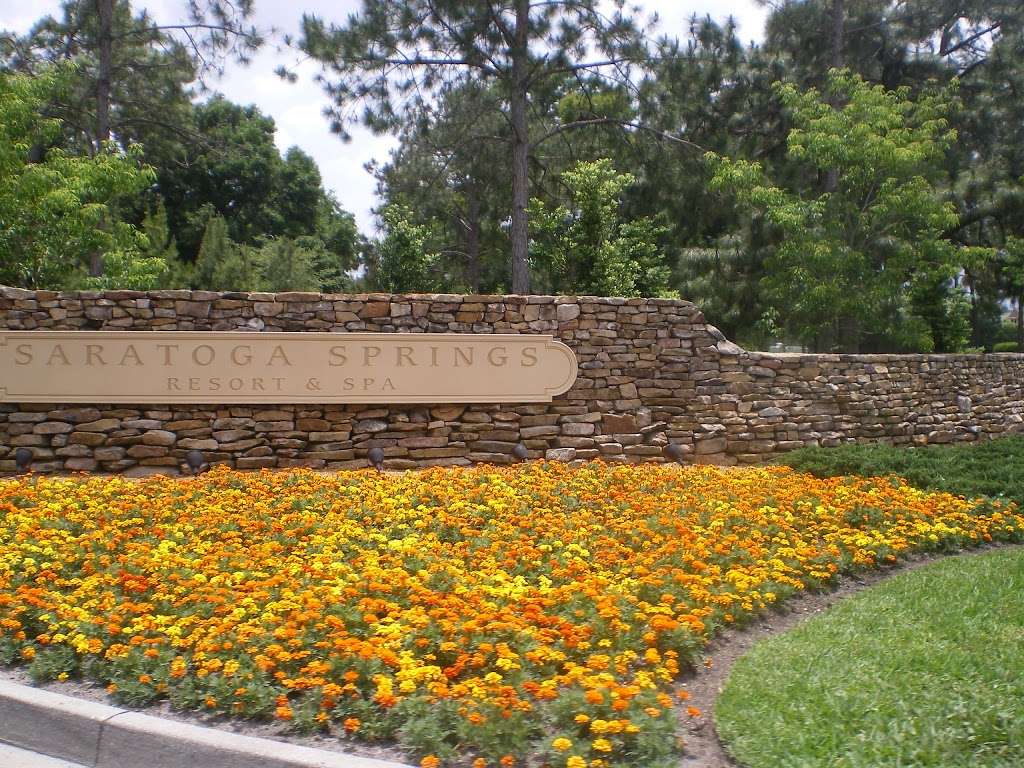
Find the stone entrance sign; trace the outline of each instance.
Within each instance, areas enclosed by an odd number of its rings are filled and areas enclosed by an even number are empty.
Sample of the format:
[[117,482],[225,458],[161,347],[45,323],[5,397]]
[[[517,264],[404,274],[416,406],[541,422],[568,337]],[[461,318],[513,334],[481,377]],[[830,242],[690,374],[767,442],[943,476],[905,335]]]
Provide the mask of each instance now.
[[548,402],[571,387],[577,378],[578,364],[573,351],[550,336],[517,334],[345,333],[224,332],[0,331],[0,402],[169,403],[427,403]]

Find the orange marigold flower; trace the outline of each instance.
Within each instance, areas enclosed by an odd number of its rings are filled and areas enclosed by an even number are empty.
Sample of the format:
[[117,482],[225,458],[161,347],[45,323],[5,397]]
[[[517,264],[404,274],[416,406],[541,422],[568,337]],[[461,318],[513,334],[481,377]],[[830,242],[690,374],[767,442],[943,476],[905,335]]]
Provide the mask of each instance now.
[[420,768],[439,768],[441,762],[439,758],[433,755],[427,755],[420,762]]

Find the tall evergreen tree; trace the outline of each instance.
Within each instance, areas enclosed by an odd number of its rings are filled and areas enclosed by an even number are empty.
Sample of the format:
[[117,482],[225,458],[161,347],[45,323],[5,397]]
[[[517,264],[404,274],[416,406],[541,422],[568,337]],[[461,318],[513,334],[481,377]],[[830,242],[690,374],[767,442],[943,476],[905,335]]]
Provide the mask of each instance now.
[[400,119],[436,99],[439,90],[474,80],[491,84],[499,91],[510,134],[512,290],[521,293],[529,291],[527,207],[530,195],[529,162],[531,142],[530,96],[553,78],[562,79],[597,71],[607,78],[628,78],[633,64],[647,59],[643,37],[633,20],[618,7],[607,15],[598,0],[567,0],[555,3],[544,0],[415,0],[399,3],[388,0],[364,0],[361,11],[341,26],[329,26],[315,16],[304,16],[301,48],[327,69],[324,82],[334,102],[333,125],[339,131],[359,116],[375,130],[392,130]]

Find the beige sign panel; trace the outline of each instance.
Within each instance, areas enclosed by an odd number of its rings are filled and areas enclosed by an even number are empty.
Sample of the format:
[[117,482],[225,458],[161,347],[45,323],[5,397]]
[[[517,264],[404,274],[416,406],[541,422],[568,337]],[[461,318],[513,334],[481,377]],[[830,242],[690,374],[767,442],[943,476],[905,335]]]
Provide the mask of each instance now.
[[0,331],[0,402],[167,403],[393,403],[546,402],[572,387],[578,372],[576,356],[567,346],[546,335],[313,333],[37,331]]

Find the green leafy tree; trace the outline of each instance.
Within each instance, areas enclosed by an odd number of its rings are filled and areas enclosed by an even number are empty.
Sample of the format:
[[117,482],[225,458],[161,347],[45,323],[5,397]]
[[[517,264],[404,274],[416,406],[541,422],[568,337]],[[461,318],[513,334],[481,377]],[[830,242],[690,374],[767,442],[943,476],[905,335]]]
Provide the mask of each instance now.
[[314,251],[303,247],[293,238],[278,238],[266,242],[258,251],[256,258],[262,269],[261,289],[271,291],[319,291],[322,283],[320,276],[316,270],[316,255]]
[[[714,170],[704,161],[704,151],[757,160],[778,184],[788,184],[793,170],[785,161],[786,116],[772,83],[786,78],[786,63],[741,40],[731,19],[720,25],[709,18],[693,16],[684,39],[662,41],[652,76],[641,87],[638,103],[638,120],[661,133],[649,133],[634,144],[637,157],[617,159],[618,166],[635,172],[639,182],[628,190],[625,202],[629,215],[653,215],[668,228],[663,242],[674,271],[672,285],[686,298],[694,301],[727,336],[755,348],[767,342],[766,300],[761,282],[766,273],[765,261],[772,249],[770,235],[760,218],[742,216],[707,191]],[[676,140],[662,140],[661,135],[674,135]]]
[[[264,115],[254,106],[241,106],[218,96],[194,108],[195,130],[204,140],[186,149],[183,162],[161,168],[157,183],[169,210],[172,229],[178,236],[179,244],[187,258],[195,258],[211,210],[225,219],[229,237],[237,243],[255,244],[260,236],[282,235],[283,222],[277,209],[282,197],[282,159],[274,143],[275,125],[273,119]],[[307,206],[297,221],[288,222],[292,231],[312,229],[316,208]]]
[[390,293],[431,292],[435,286],[433,271],[438,261],[438,255],[427,250],[431,234],[428,226],[414,223],[412,211],[400,205],[392,205],[382,210],[381,217],[384,227],[384,236],[370,247],[366,260],[368,269],[367,282],[371,289]]
[[619,212],[623,191],[636,180],[632,174],[617,172],[608,158],[592,162],[582,162],[561,175],[568,192],[567,205],[547,206],[537,198],[532,201],[531,210],[535,233],[533,256],[540,272],[544,274],[551,290],[562,293],[612,296],[661,295],[667,290],[669,270],[660,257],[657,243],[664,230],[647,217],[624,221]]
[[1016,334],[1017,350],[1024,353],[1024,238],[1019,238],[1011,235],[1006,238],[1006,242],[1002,252],[1002,276],[1007,294],[1016,303]]
[[176,241],[169,228],[167,212],[162,200],[158,198],[155,205],[148,208],[139,226],[146,238],[147,243],[142,252],[144,257],[159,259],[167,265],[167,271],[163,278],[160,287],[173,288],[190,285],[192,281],[192,265],[182,261],[179,256]]
[[235,244],[234,248],[229,251],[227,258],[217,264],[213,278],[213,283],[215,290],[228,291],[257,291],[263,289],[263,264],[260,256],[259,249],[251,246]]
[[502,224],[510,207],[507,176],[508,128],[499,111],[497,90],[472,81],[443,94],[436,104],[426,105],[404,125],[398,136],[400,143],[386,164],[373,166],[383,207],[397,203],[415,211],[418,221],[428,225],[432,236],[427,247],[440,255],[439,268],[445,273],[447,290],[467,290],[472,293],[499,292],[508,284],[508,236]]
[[352,274],[358,266],[360,237],[353,215],[343,209],[332,193],[328,192],[322,195],[317,205],[316,225],[313,234],[298,237],[296,242],[312,252],[315,271],[321,280],[321,289],[325,292],[342,292],[351,288],[353,280]]
[[[765,283],[786,330],[809,345],[858,351],[865,345],[887,348],[943,349],[946,345],[935,318],[959,311],[963,303],[935,286],[949,286],[959,270],[957,249],[944,235],[958,220],[952,204],[942,201],[933,182],[940,176],[943,154],[955,137],[948,124],[949,98],[944,93],[911,99],[906,89],[888,91],[837,69],[830,74],[829,95],[781,84],[778,91],[794,125],[788,136],[788,155],[812,179],[820,179],[834,169],[838,172],[835,191],[827,192],[819,185],[792,190],[773,184],[760,163],[708,155],[714,170],[712,188],[731,193],[749,214],[762,217],[778,234]],[[928,313],[923,311],[922,298],[930,294]]]
[[301,48],[331,73],[322,79],[336,105],[332,125],[341,132],[349,121],[360,118],[375,130],[393,130],[403,119],[436,100],[440,91],[475,81],[493,85],[500,96],[501,113],[508,117],[511,189],[511,271],[513,292],[529,292],[527,207],[530,195],[529,159],[535,136],[531,135],[531,97],[554,82],[575,76],[586,87],[588,73],[600,73],[602,80],[629,79],[631,64],[648,58],[642,35],[619,3],[608,13],[597,0],[409,0],[400,3],[389,0],[363,0],[362,9],[341,26],[329,26],[317,17],[304,15]]
[[259,290],[261,280],[260,267],[251,247],[234,242],[230,237],[227,222],[220,215],[212,214],[208,217],[193,274],[193,287],[208,290],[221,290],[250,291]]
[[158,168],[157,188],[167,204],[171,230],[175,233],[182,256],[187,261],[195,261],[211,212],[224,218],[228,237],[236,243],[258,247],[266,237],[317,237],[338,267],[332,272],[335,283],[343,272],[356,267],[357,233],[353,219],[323,190],[321,177],[315,162],[297,147],[290,148],[283,159],[275,144],[276,123],[253,106],[241,106],[218,96],[195,107],[193,129],[202,140],[183,147],[181,158]]
[[0,283],[36,288],[60,288],[80,282],[95,252],[106,255],[117,269],[109,278],[121,287],[145,287],[167,269],[161,258],[145,259],[140,254],[146,244],[145,236],[129,223],[118,219],[111,206],[120,196],[141,194],[153,180],[152,171],[138,163],[138,151],[130,146],[126,152],[106,143],[92,157],[76,157],[57,147],[40,153],[39,147],[50,147],[62,131],[58,119],[42,117],[43,106],[64,86],[63,75],[51,70],[35,76],[0,74]]

